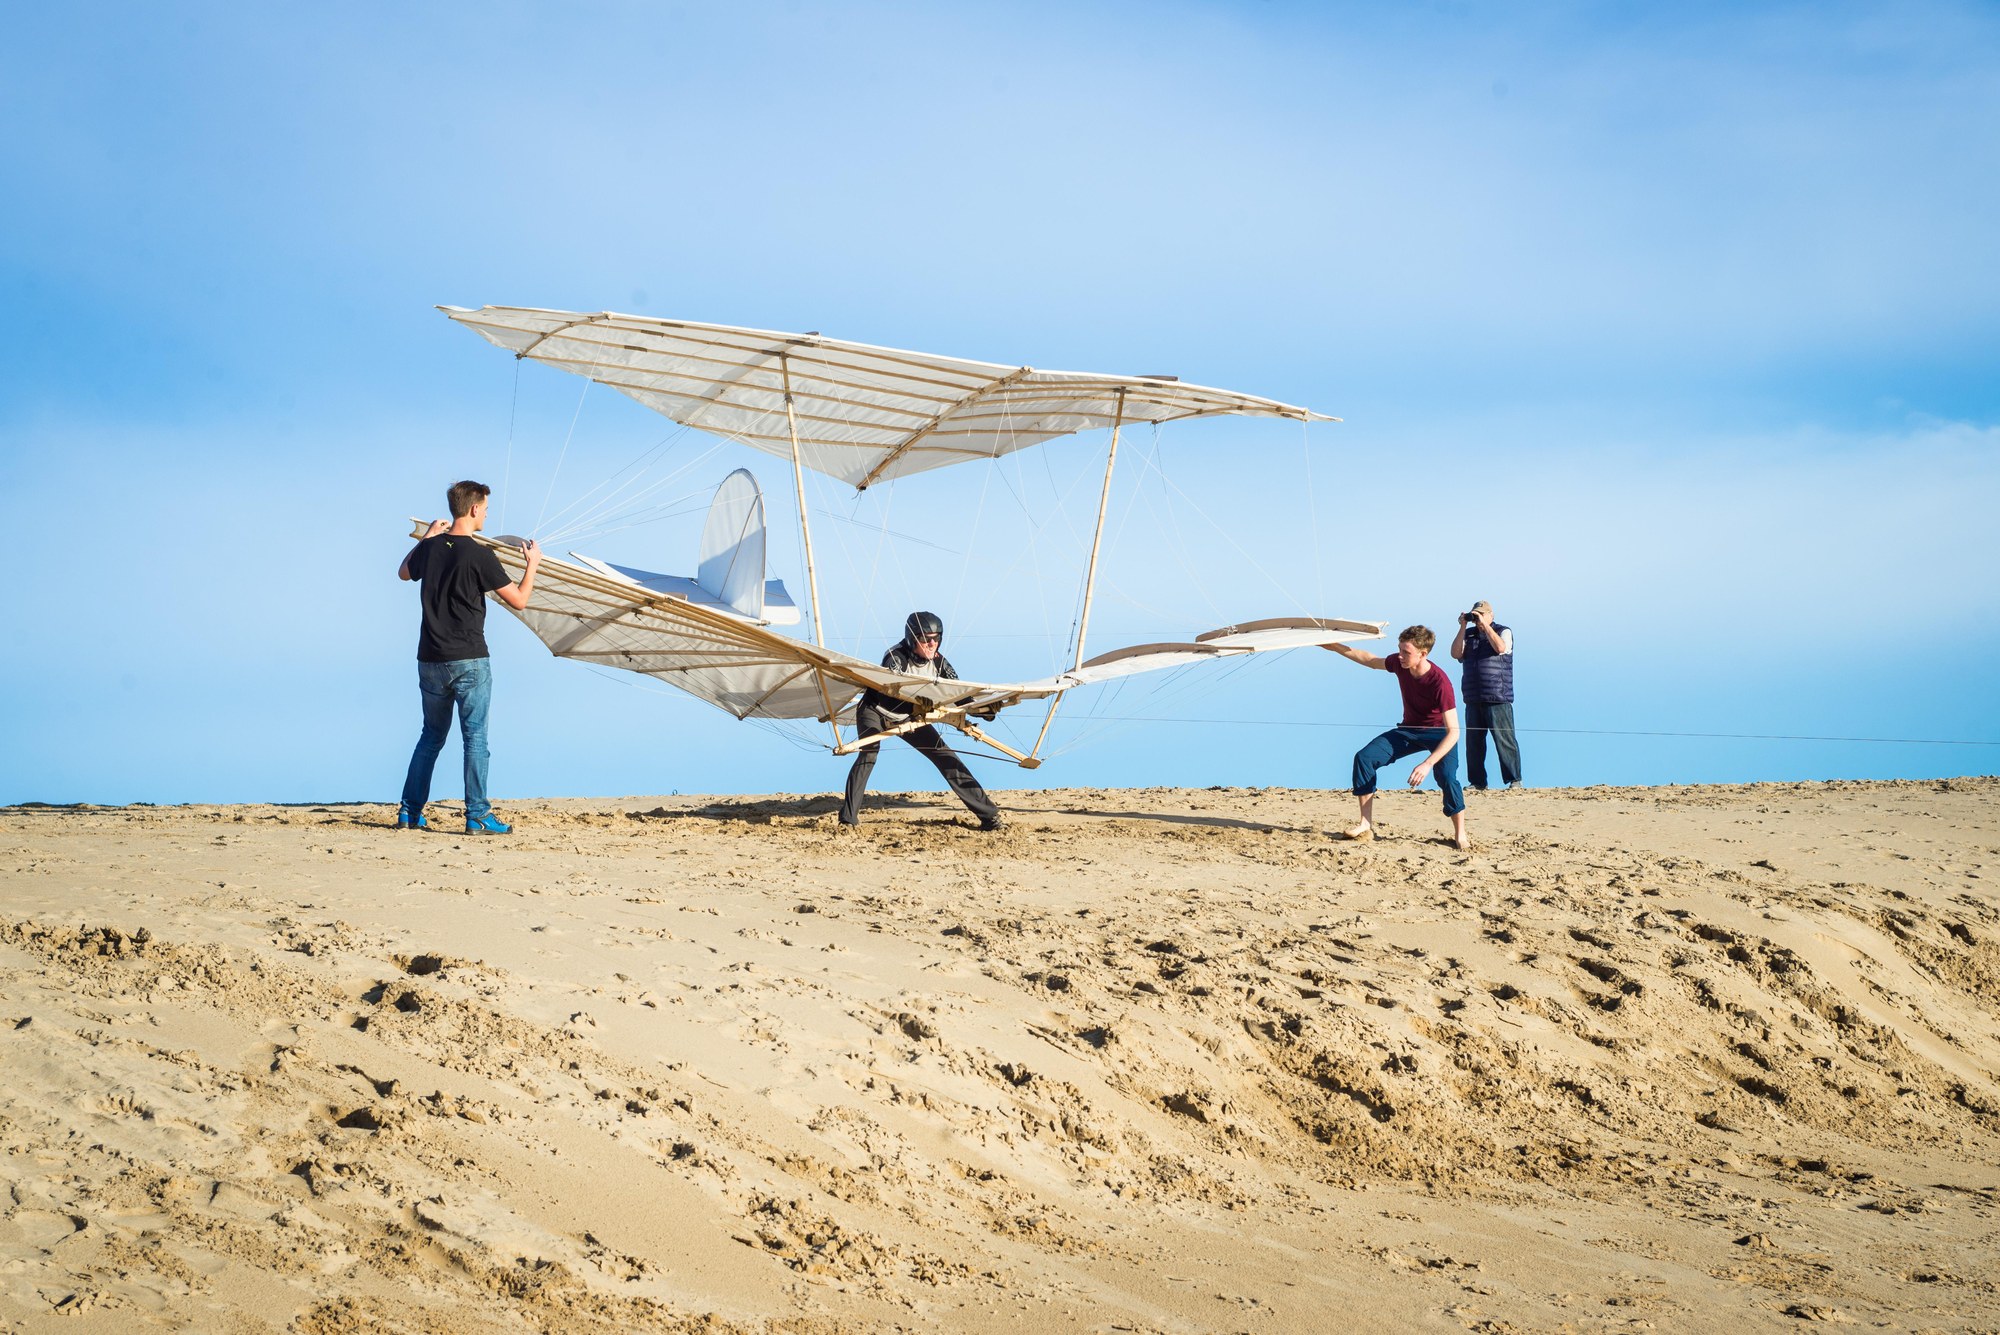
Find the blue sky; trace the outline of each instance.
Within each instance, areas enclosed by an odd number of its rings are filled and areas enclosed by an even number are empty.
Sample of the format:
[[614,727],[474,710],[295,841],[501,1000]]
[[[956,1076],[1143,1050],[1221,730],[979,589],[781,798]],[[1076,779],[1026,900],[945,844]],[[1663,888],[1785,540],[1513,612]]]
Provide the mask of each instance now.
[[[2000,742],[1986,713],[2000,636],[1988,513],[2000,491],[2000,264],[2000,12],[1989,5],[1314,5],[1277,3],[1112,5],[79,5],[13,9],[0,45],[0,292],[0,520],[25,562],[0,663],[0,801],[392,799],[416,724],[414,598],[394,578],[408,515],[437,513],[444,484],[483,477],[512,530],[559,511],[673,430],[629,401],[507,357],[436,315],[435,303],[609,309],[784,329],[1054,368],[1167,373],[1314,406],[1343,424],[1201,423],[1130,440],[1091,644],[1100,648],[1293,611],[1446,627],[1477,596],[1518,628],[1525,756],[1531,783],[1724,781],[1993,773],[2000,748],[1631,735],[1725,733]],[[952,469],[859,501],[821,484],[824,581],[835,643],[879,653],[913,601],[947,614],[950,654],[968,677],[1012,678],[1061,657],[1104,440],[1051,445],[1031,472]],[[993,785],[1344,784],[1348,754],[1395,712],[1388,678],[1301,653],[1066,705],[1053,762],[1033,774],[981,762]],[[494,791],[504,796],[832,790],[844,765],[677,697],[556,660],[497,612]],[[751,465],[774,502],[774,572],[802,590],[784,468],[726,445],[669,492],[691,494]],[[659,570],[690,563],[699,514],[588,537],[579,549]],[[928,766],[892,747],[878,782],[932,787]],[[669,468],[707,447],[678,439]]]

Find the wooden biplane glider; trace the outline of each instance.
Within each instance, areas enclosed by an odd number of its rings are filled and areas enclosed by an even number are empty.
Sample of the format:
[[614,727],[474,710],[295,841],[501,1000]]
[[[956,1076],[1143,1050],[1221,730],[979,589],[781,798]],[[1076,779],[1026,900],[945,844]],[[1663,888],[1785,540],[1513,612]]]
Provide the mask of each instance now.
[[[544,557],[529,607],[515,613],[554,655],[629,670],[669,683],[740,718],[819,720],[829,725],[836,755],[927,724],[947,725],[1033,769],[1062,695],[1073,688],[1139,673],[1267,651],[1382,637],[1386,623],[1298,617],[1257,620],[1212,630],[1184,642],[1137,645],[1085,659],[1085,642],[1120,430],[1129,422],[1158,423],[1226,414],[1331,421],[1302,407],[1158,377],[1053,372],[889,349],[828,338],[635,316],[492,307],[438,309],[501,348],[614,388],[677,422],[791,461],[813,618],[811,643],[769,629],[800,619],[781,583],[765,579],[764,500],[747,470],[734,473],[719,488],[704,531],[696,577],[657,575],[575,554],[576,564]],[[992,459],[1061,436],[1104,426],[1112,430],[1070,670],[1028,682],[985,683],[900,674],[825,647],[803,483],[806,467],[857,488],[973,459]],[[1022,753],[977,726],[1007,708],[1046,698],[1051,703],[1033,747]],[[911,718],[880,733],[842,739],[860,691],[871,689],[910,705]],[[479,536],[513,576],[525,569],[518,539]]]

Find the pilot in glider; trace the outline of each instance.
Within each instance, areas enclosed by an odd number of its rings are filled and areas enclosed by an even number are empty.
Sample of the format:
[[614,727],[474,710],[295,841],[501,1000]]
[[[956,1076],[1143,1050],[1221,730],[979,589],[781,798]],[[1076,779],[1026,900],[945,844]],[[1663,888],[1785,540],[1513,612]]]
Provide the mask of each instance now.
[[[817,720],[829,726],[832,752],[843,755],[936,724],[950,727],[1028,768],[1036,767],[1061,699],[1070,689],[1141,673],[1274,650],[1380,638],[1385,623],[1299,617],[1250,620],[1175,642],[1137,645],[1086,658],[1085,647],[1111,483],[1122,427],[1224,415],[1331,421],[1302,407],[1165,378],[1048,371],[890,349],[823,337],[627,315],[492,306],[438,309],[501,348],[617,390],[679,423],[791,461],[813,621],[810,642],[771,629],[799,622],[799,610],[779,582],[765,579],[764,500],[749,472],[738,469],[719,486],[705,525],[696,577],[663,575],[575,555],[577,564],[544,558],[534,600],[514,614],[557,656],[637,672],[679,688],[740,718]],[[1112,431],[1070,669],[1031,681],[983,683],[894,670],[827,648],[802,479],[806,468],[856,488],[970,460],[989,460],[1072,433],[1106,427]],[[977,726],[1002,710],[1043,699],[1050,703],[1032,748],[1012,748]],[[843,738],[864,692],[906,710],[865,711],[869,726]],[[523,566],[517,540],[480,536],[512,574]]]

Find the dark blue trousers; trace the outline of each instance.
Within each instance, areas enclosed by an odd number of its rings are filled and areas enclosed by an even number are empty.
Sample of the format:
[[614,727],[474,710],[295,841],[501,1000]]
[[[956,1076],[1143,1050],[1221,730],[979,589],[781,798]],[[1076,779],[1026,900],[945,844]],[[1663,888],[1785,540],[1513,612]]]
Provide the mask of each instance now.
[[1465,742],[1467,777],[1473,789],[1487,788],[1486,745],[1489,732],[1497,750],[1501,780],[1509,785],[1522,780],[1521,763],[1512,703],[1483,703],[1469,702],[1465,705]]
[[[1355,754],[1353,766],[1353,792],[1357,797],[1372,794],[1377,790],[1377,772],[1381,767],[1412,754],[1428,754],[1447,734],[1447,729],[1399,727],[1378,736]],[[1466,809],[1459,773],[1459,746],[1454,746],[1433,767],[1432,774],[1443,794],[1443,812],[1449,817]]]

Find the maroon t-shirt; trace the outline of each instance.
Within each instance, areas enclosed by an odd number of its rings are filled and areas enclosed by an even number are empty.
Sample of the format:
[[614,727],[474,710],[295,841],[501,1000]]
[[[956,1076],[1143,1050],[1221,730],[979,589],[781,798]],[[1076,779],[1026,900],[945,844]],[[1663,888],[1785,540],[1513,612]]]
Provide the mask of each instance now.
[[1404,708],[1402,727],[1427,728],[1442,728],[1446,726],[1445,712],[1456,707],[1456,699],[1448,674],[1435,664],[1427,662],[1427,671],[1420,677],[1411,675],[1394,655],[1386,658],[1386,667],[1396,678],[1401,691]]

